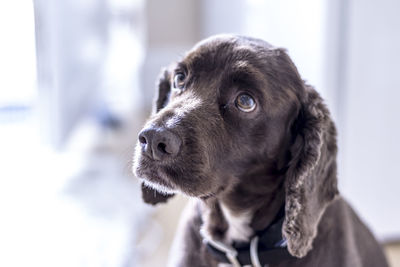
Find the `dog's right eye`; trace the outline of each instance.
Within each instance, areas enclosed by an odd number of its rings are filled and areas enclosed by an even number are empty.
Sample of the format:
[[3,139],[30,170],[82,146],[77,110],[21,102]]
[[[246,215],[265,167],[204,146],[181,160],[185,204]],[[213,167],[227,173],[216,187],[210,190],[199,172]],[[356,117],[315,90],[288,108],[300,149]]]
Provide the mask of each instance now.
[[250,112],[254,110],[256,106],[256,102],[255,101],[250,95],[246,94],[242,94],[238,96],[236,100],[236,106],[242,111],[246,112]]
[[183,90],[185,86],[185,75],[182,73],[178,73],[176,74],[175,74],[173,83],[173,87],[180,90]]

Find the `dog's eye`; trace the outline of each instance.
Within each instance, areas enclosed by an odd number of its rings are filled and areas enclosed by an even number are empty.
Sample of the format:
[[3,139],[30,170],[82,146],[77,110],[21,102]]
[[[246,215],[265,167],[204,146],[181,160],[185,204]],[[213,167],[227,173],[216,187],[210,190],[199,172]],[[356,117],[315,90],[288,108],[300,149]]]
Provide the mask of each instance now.
[[176,74],[175,74],[173,83],[173,87],[180,90],[184,89],[185,85],[185,75],[182,73],[178,73]]
[[246,112],[250,112],[254,110],[256,106],[256,102],[255,101],[250,95],[246,94],[242,94],[238,96],[236,100],[236,106],[242,111]]

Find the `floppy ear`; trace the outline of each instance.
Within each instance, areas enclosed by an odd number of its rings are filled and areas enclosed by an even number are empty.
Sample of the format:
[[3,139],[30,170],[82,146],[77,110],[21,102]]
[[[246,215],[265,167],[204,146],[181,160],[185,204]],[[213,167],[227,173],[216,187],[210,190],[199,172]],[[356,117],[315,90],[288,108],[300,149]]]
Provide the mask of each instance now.
[[155,99],[153,107],[153,113],[157,113],[158,112],[168,104],[170,92],[171,92],[171,85],[170,81],[171,79],[171,75],[170,71],[166,68],[165,68],[161,70],[159,77],[158,82],[156,85],[156,90]]
[[[170,79],[170,73],[167,69],[163,69],[161,72],[156,88],[156,92],[155,99],[153,107],[153,114],[158,112],[167,105],[171,88]],[[165,203],[171,197],[175,194],[169,194],[161,193],[152,188],[147,186],[142,183],[141,186],[143,202],[153,205],[160,203]]]
[[285,216],[283,227],[283,235],[287,239],[289,252],[294,256],[303,258],[312,247],[312,242],[317,233],[317,228],[321,217],[327,206],[335,197],[338,194],[336,172],[336,156],[337,152],[336,139],[336,129],[330,117],[329,111],[316,91],[309,86],[305,86],[306,97],[302,104],[301,110],[293,128],[295,139],[290,149],[291,159],[287,173],[286,180],[286,193]]

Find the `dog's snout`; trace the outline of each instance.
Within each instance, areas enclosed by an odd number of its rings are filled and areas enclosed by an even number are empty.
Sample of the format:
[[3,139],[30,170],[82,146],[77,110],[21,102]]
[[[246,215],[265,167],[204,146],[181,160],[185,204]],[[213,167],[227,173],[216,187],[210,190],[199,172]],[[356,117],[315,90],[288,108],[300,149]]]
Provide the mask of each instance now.
[[178,135],[166,129],[162,128],[146,128],[139,133],[139,141],[143,148],[143,153],[152,158],[159,161],[175,157],[179,153],[182,143],[182,142]]

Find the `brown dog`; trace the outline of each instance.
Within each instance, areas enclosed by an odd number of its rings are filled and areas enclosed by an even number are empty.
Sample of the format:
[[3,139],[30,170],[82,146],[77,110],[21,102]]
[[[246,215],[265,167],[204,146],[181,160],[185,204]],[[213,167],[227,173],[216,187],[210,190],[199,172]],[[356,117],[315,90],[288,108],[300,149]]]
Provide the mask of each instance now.
[[380,247],[372,235],[345,201],[338,195],[336,173],[336,130],[329,113],[318,93],[301,79],[296,68],[284,50],[257,39],[239,36],[221,36],[210,38],[197,44],[182,60],[163,72],[158,87],[158,93],[154,112],[139,136],[134,165],[135,174],[142,179],[143,196],[145,201],[153,204],[164,201],[178,191],[193,198],[193,202],[186,209],[171,254],[172,258],[170,262],[171,266],[216,266],[220,264],[264,266],[374,266],[385,267],[387,263]]

